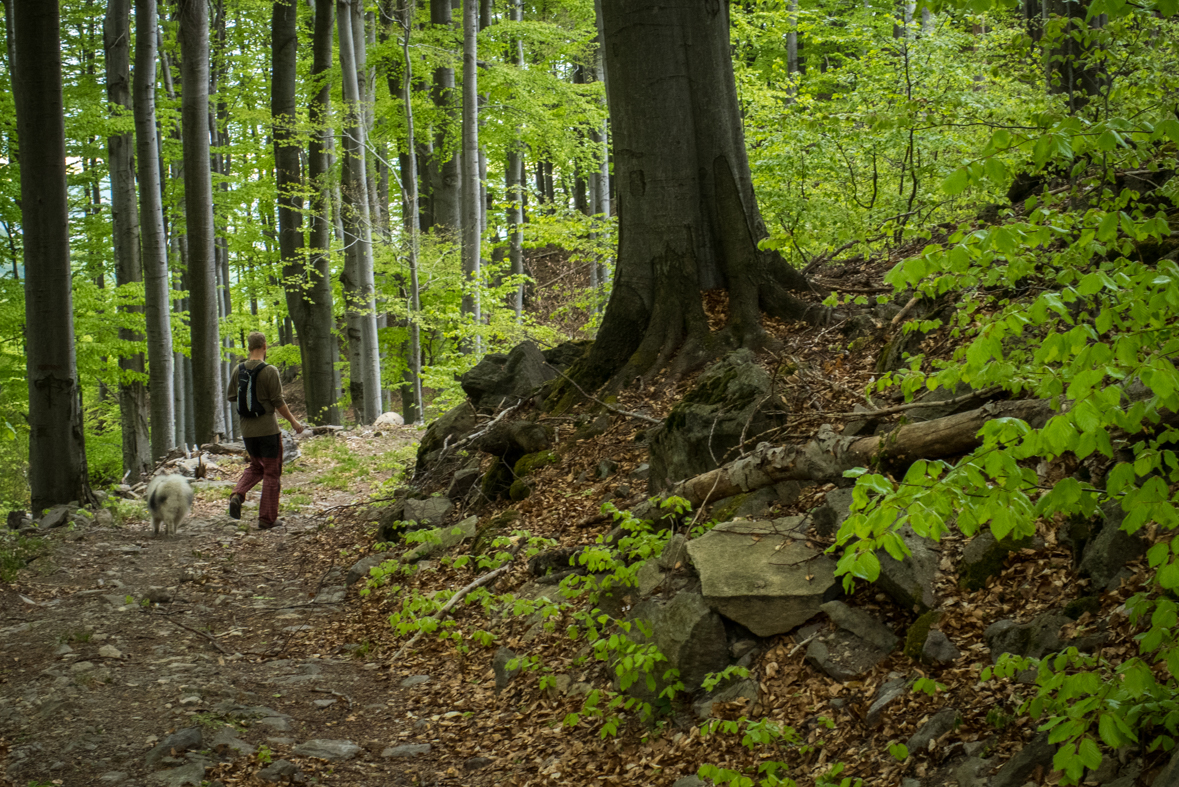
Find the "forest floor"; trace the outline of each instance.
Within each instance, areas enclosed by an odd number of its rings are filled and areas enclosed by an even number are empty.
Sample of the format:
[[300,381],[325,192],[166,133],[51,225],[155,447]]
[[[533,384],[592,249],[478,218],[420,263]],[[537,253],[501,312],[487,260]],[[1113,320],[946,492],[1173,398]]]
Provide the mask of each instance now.
[[[417,429],[403,427],[381,436],[352,434],[301,441],[303,456],[284,474],[283,526],[266,532],[256,530],[257,491],[252,493],[240,523],[227,517],[226,498],[243,460],[223,461],[198,488],[194,509],[175,538],[153,537],[150,524],[139,517],[108,527],[95,526],[56,530],[44,550],[12,585],[0,585],[0,784],[82,786],[201,783],[192,764],[211,766],[204,779],[216,779],[218,753],[238,760],[231,784],[264,767],[269,749],[274,760],[311,740],[347,741],[361,747],[347,762],[293,757],[305,777],[330,784],[387,785],[429,783],[438,764],[420,755],[412,761],[380,757],[390,746],[431,743],[452,707],[406,706],[417,689],[398,685],[406,677],[364,659],[363,643],[342,642],[332,631],[349,599],[343,598],[344,573],[355,559],[337,548],[330,508],[368,499],[380,477],[372,470],[403,462],[417,441]],[[194,727],[204,729],[204,744],[189,752],[153,751],[173,733]]]
[[[1042,545],[1010,554],[1002,575],[975,593],[960,589],[954,572],[966,540],[956,531],[941,544],[937,590],[946,614],[940,627],[963,652],[955,663],[930,668],[897,652],[856,680],[836,682],[803,661],[806,631],[763,639],[750,671],[760,687],[757,702],[714,708],[714,717],[764,719],[796,729],[797,738],[758,745],[740,732],[708,735],[688,700],[652,727],[631,718],[614,737],[586,710],[587,690],[609,691],[615,676],[571,633],[569,612],[547,622],[508,606],[459,604],[443,637],[427,634],[401,656],[410,634],[397,632],[389,621],[417,599],[463,587],[487,571],[443,556],[401,568],[378,581],[346,581],[349,568],[376,550],[376,519],[413,457],[421,431],[403,426],[380,433],[358,429],[300,440],[302,454],[284,474],[283,528],[257,531],[255,490],[239,523],[228,518],[225,503],[243,460],[223,459],[199,484],[196,505],[175,539],[152,537],[142,504],[119,505],[114,525],[52,530],[40,555],[0,590],[0,785],[16,787],[115,785],[261,785],[283,780],[279,761],[295,782],[329,785],[670,785],[707,762],[753,776],[766,761],[786,760],[801,785],[824,784],[835,762],[868,785],[899,785],[910,777],[941,785],[940,768],[980,749],[1002,764],[1035,734],[1035,722],[1016,713],[1021,688],[978,678],[990,659],[982,631],[995,620],[1032,617],[1088,593],[1072,571],[1073,557],[1042,522]],[[553,433],[557,462],[535,471],[529,499],[459,503],[447,522],[477,514],[482,524],[511,512],[511,527],[568,549],[592,543],[613,526],[599,511],[606,500],[623,507],[644,498],[645,420],[612,414],[605,432],[590,440],[574,441],[575,416],[532,413]],[[893,397],[863,398],[889,334],[888,322],[873,318],[854,340],[836,326],[769,325],[783,345],[759,357],[791,419],[783,441],[808,441],[824,423],[843,430],[854,407],[895,404]],[[661,419],[693,383],[684,379],[624,390],[617,408]],[[824,286],[853,293],[881,293],[882,263],[827,266],[816,272]],[[961,714],[959,728],[902,763],[888,752],[949,706]],[[894,703],[875,727],[864,718],[880,687],[898,677],[936,679],[936,697],[912,690]],[[867,586],[851,600],[902,634],[915,618]],[[542,665],[497,691],[493,657],[502,645]],[[810,485],[793,501],[766,509],[767,518],[808,513],[833,487]],[[1105,618],[1149,578],[1140,559],[1121,588],[1099,595]],[[536,579],[519,559],[496,582],[494,593],[518,593]],[[1106,654],[1131,652],[1133,631],[1122,614],[1106,633]],[[945,358],[956,345],[944,328],[925,337],[921,350]],[[419,495],[446,490],[449,474],[420,479]],[[710,320],[722,325],[726,303],[713,297],[706,303]],[[1058,783],[1061,774],[1039,767],[1033,783]]]

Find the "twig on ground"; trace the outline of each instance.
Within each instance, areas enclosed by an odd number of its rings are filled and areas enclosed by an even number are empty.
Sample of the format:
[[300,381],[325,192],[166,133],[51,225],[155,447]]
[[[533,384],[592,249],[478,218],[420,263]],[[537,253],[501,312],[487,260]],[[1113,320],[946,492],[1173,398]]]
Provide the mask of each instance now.
[[660,425],[663,421],[642,414],[623,410],[612,406],[589,394],[577,383],[571,378],[550,364],[545,364],[547,365],[576,388],[582,395],[591,400],[604,407],[608,410],[617,414],[632,418],[656,425]]
[[895,329],[899,324],[905,320],[915,307],[921,298],[920,294],[913,296],[905,305],[898,314],[893,317],[890,323],[890,329]]
[[214,636],[208,633],[195,629],[172,618],[165,613],[149,613],[150,615],[161,618],[181,628],[205,638],[221,653],[228,656],[232,654],[220,645]]
[[[490,583],[506,572],[514,565],[514,561],[525,542],[523,539],[512,549],[511,556],[507,563],[480,577],[458,591],[438,610],[429,616],[441,621],[459,601],[474,590]],[[425,629],[419,629],[417,633],[398,650],[391,660],[391,664],[398,662],[407,650],[416,643]]]
[[945,400],[931,401],[918,401],[879,409],[874,411],[843,413],[825,413],[824,415],[830,417],[849,417],[866,418],[893,414],[922,407],[955,405],[975,399],[985,399],[1001,391],[1001,386],[993,386],[988,388],[967,393],[960,396]]

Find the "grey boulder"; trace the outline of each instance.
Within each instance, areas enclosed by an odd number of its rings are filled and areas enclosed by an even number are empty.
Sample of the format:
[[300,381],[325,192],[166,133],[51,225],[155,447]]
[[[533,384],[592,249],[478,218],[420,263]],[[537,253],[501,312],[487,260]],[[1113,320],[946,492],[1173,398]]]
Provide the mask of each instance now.
[[762,522],[738,520],[717,525],[709,533],[688,542],[688,553],[701,578],[703,599],[721,615],[745,626],[758,636],[770,636],[790,631],[819,613],[821,604],[839,591],[834,575],[835,563],[807,545],[798,527],[799,517]]
[[361,747],[347,740],[313,739],[297,746],[292,750],[295,754],[333,761],[349,760],[361,751]]

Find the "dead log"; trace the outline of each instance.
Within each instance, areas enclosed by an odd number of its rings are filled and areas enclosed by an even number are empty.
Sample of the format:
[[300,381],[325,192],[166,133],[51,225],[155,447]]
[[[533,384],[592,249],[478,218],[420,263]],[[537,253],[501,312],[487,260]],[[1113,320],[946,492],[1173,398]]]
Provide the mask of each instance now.
[[677,484],[663,495],[683,497],[697,509],[708,502],[755,490],[787,480],[827,483],[836,481],[847,470],[885,460],[904,463],[921,458],[931,459],[967,453],[980,444],[979,432],[988,421],[998,418],[1015,418],[1026,421],[1035,428],[1041,428],[1054,413],[1049,402],[1042,400],[1018,400],[989,403],[978,409],[925,422],[904,425],[884,435],[863,437],[845,437],[835,434],[827,424],[821,427],[815,439],[801,446],[761,446],[750,454],[721,467]]

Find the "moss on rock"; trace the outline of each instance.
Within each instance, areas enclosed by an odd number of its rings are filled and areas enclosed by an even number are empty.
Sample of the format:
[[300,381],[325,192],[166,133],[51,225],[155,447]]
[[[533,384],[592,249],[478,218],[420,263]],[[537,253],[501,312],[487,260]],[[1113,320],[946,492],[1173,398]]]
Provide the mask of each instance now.
[[475,555],[480,555],[486,552],[499,534],[519,519],[519,512],[513,509],[506,509],[490,519],[479,527],[473,542],[471,552]]
[[938,610],[932,610],[920,616],[910,627],[905,637],[904,654],[914,660],[920,660],[927,639],[930,631],[940,620],[941,614]]
[[514,465],[513,470],[517,480],[526,476],[535,470],[549,465],[554,464],[558,461],[558,457],[552,450],[543,450],[536,452],[527,454],[520,458]]

